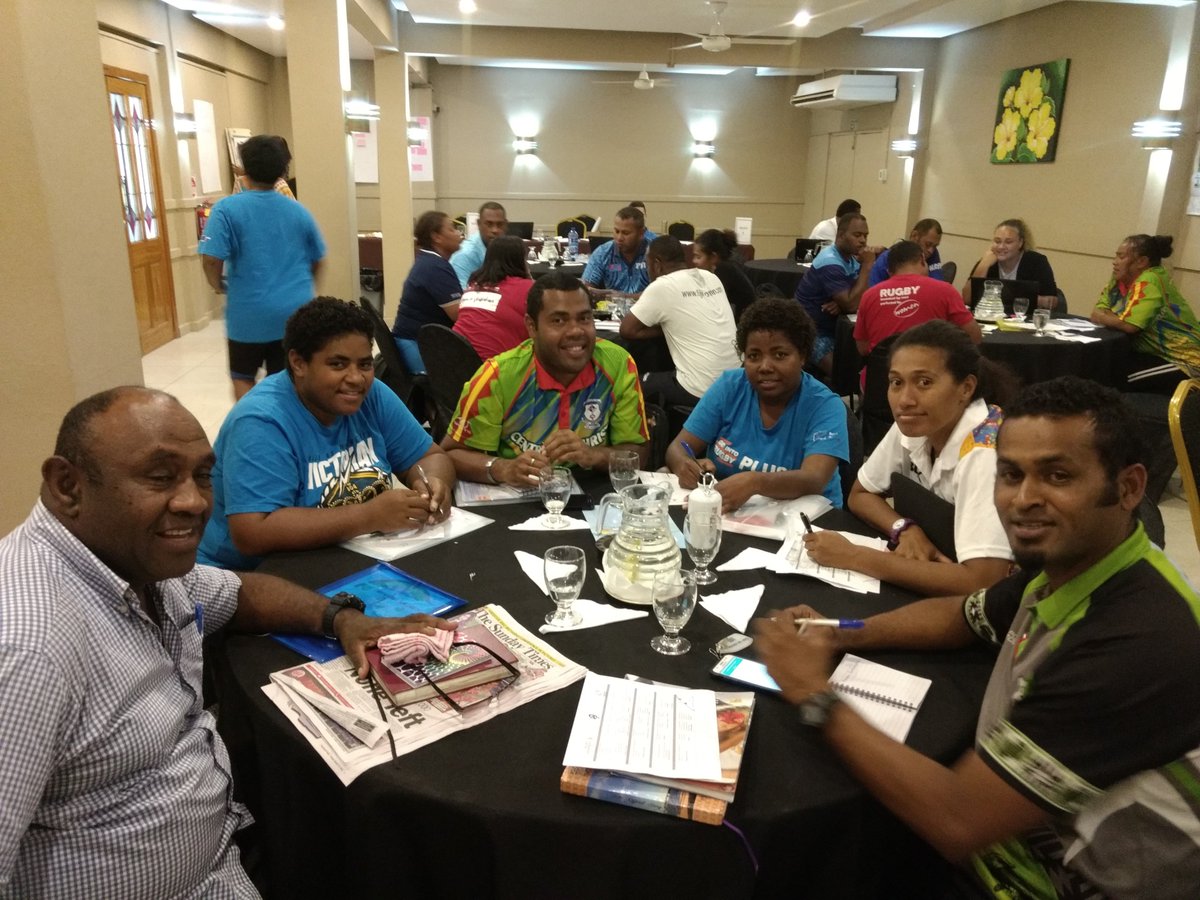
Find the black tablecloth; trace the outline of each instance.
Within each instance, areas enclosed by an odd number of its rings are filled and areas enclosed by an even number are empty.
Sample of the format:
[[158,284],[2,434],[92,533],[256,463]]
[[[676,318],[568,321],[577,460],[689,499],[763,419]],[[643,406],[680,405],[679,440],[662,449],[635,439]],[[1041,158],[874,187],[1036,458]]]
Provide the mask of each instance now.
[[[296,664],[297,655],[268,637],[237,635],[218,644],[214,656],[222,725],[233,754],[238,785],[262,826],[270,894],[280,896],[663,897],[861,897],[923,895],[922,881],[937,868],[930,851],[865,794],[813,732],[800,726],[792,706],[764,693],[756,705],[737,794],[726,820],[738,830],[695,823],[560,793],[557,780],[580,689],[575,685],[373,769],[345,788],[260,690],[271,672]],[[592,546],[585,533],[510,532],[506,526],[539,511],[530,505],[491,508],[494,525],[400,561],[399,566],[476,604],[499,603],[532,631],[553,606],[519,570],[511,551],[519,547],[537,555],[558,542]],[[682,633],[695,645],[687,656],[668,658],[647,646],[660,629],[652,617],[547,638],[563,654],[601,674],[620,676],[629,673],[693,687],[737,689],[708,673],[715,661],[706,649],[733,629],[701,608]],[[879,653],[872,658],[934,680],[907,743],[946,762],[968,747],[991,658],[982,649],[941,654]],[[808,579],[786,578],[758,570],[723,574],[703,595],[761,583],[768,587],[759,611],[807,601],[830,616],[865,615],[893,607],[910,596],[885,587],[882,595],[853,595]],[[261,569],[313,587],[325,584],[374,562],[349,551],[335,549],[272,557]],[[776,543],[726,533],[718,563],[748,546],[777,547]],[[593,571],[582,596],[607,600]],[[834,522],[853,522],[846,513],[828,514]]]
[[564,262],[560,265],[555,266],[546,261],[530,262],[528,266],[531,277],[535,279],[550,272],[552,268],[566,272],[581,278],[587,263],[577,262]]
[[1099,342],[1081,343],[1062,341],[1049,337],[1039,337],[1029,332],[1014,332],[997,330],[985,336],[980,348],[983,356],[1011,367],[1026,385],[1065,375],[1074,375],[1091,379],[1115,388],[1123,387],[1130,342],[1126,335],[1115,330],[1101,328],[1081,333],[1099,338]]
[[744,267],[747,275],[756,288],[762,284],[774,284],[787,297],[793,297],[799,280],[810,266],[789,259],[767,258],[747,261]]

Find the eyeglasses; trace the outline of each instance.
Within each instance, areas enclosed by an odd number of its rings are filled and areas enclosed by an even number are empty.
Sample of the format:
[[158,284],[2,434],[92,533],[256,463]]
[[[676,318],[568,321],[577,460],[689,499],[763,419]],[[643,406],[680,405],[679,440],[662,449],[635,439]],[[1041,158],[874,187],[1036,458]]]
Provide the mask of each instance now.
[[[509,672],[508,676],[476,686],[483,689],[471,702],[464,704],[454,699],[452,695],[444,691],[429,675],[422,664],[411,664],[425,680],[429,687],[459,715],[479,704],[492,700],[515,683],[520,676],[520,672],[513,664],[499,656],[493,649],[474,641],[453,642],[451,648],[467,646],[478,647],[487,653]],[[382,690],[373,691],[381,719],[388,724],[388,718],[382,702]],[[387,733],[394,764],[398,759],[394,737],[389,727]],[[460,694],[473,688],[466,688],[456,692]]]

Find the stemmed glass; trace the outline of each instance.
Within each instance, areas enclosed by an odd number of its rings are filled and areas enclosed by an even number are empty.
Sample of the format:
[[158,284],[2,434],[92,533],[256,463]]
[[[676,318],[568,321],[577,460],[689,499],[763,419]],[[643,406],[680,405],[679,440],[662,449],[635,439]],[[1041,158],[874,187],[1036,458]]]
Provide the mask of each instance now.
[[1030,303],[1029,298],[1021,297],[1013,298],[1013,309],[1014,315],[1020,317],[1021,320],[1024,321],[1028,312]]
[[619,493],[622,489],[637,483],[638,479],[638,466],[640,459],[637,451],[615,451],[610,453],[608,462],[610,480],[615,491]]
[[579,625],[583,619],[572,608],[573,601],[579,597],[585,578],[586,571],[584,550],[567,544],[550,548],[544,555],[544,579],[550,594],[556,605],[556,611],[545,616],[545,622],[551,626],[567,627]]
[[684,533],[687,552],[695,566],[694,578],[697,584],[711,584],[717,581],[717,575],[707,568],[713,561],[719,551],[722,533],[720,516],[709,513],[695,513],[689,512],[684,521]]
[[561,515],[571,492],[571,476],[569,468],[561,466],[543,468],[540,479],[539,488],[542,501],[549,515],[543,518],[543,525],[549,528],[566,528],[570,521]]
[[656,576],[652,592],[652,602],[654,613],[665,633],[652,639],[650,643],[653,650],[665,655],[679,655],[687,653],[691,648],[690,640],[679,637],[679,632],[689,621],[697,603],[698,587],[693,571],[670,571]]

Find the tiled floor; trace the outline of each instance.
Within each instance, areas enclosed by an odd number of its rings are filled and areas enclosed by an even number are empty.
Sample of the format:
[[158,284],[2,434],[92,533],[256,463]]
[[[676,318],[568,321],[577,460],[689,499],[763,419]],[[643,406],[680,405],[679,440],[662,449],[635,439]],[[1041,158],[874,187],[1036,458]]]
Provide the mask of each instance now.
[[[189,333],[145,356],[143,362],[145,385],[171,392],[196,416],[211,440],[215,440],[225,416],[233,405],[233,394],[228,372],[224,323],[217,320],[201,331]],[[1160,506],[1166,528],[1166,544],[1170,555],[1194,584],[1200,585],[1200,552],[1193,537],[1190,518],[1186,502],[1179,493],[1178,481],[1173,481]]]

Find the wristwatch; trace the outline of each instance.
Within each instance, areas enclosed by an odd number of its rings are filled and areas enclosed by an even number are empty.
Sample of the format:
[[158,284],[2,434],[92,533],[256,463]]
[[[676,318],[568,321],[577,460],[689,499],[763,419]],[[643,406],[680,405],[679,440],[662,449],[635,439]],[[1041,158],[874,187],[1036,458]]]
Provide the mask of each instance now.
[[827,724],[834,706],[840,702],[840,698],[831,688],[811,695],[800,703],[798,708],[800,723],[806,726],[821,729]]
[[334,619],[338,613],[347,608],[355,609],[360,612],[365,612],[365,604],[359,597],[347,592],[340,592],[331,599],[323,614],[321,631],[325,637],[336,639],[334,628]]
[[492,472],[493,467],[500,457],[496,456],[491,456],[485,464],[485,474],[489,481],[494,485],[499,483]]
[[893,551],[897,548],[901,534],[910,527],[916,524],[914,519],[907,518],[899,518],[891,526],[887,547],[889,551]]

